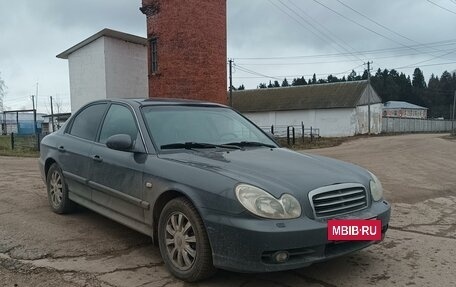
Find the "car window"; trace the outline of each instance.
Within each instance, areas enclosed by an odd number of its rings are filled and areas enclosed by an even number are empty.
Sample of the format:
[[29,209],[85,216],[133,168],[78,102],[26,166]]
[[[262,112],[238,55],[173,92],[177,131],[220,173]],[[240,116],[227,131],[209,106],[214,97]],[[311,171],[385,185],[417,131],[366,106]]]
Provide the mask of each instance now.
[[232,110],[224,108],[205,107],[193,106],[195,107],[179,106],[164,106],[154,107],[152,106],[143,108],[144,117],[154,141],[159,147],[166,145],[179,143],[194,142],[213,144],[225,144],[235,142],[259,142],[271,145],[276,145],[264,133],[244,118]]
[[121,134],[126,134],[131,136],[132,140],[136,140],[138,133],[138,129],[135,120],[131,111],[126,107],[122,105],[113,104],[109,109],[101,129],[99,143],[106,143],[108,138],[114,135]]
[[73,121],[71,129],[69,133],[74,136],[89,140],[94,141],[98,130],[99,125],[101,121],[106,108],[107,104],[103,103],[104,104],[98,104],[92,105],[86,108],[77,115]]

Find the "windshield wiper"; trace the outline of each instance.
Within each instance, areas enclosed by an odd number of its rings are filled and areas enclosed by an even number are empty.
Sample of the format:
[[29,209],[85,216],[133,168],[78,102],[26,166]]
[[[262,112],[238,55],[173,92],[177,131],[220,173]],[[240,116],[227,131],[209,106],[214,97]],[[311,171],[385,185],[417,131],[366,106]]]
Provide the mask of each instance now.
[[164,145],[161,146],[161,149],[207,149],[216,148],[235,149],[240,149],[240,147],[236,145],[222,144],[222,145],[206,143],[190,142],[186,142],[184,143],[176,143]]
[[236,146],[241,147],[263,147],[274,148],[278,148],[274,145],[268,144],[260,142],[248,141],[240,141],[242,142],[237,142],[227,143],[226,145]]

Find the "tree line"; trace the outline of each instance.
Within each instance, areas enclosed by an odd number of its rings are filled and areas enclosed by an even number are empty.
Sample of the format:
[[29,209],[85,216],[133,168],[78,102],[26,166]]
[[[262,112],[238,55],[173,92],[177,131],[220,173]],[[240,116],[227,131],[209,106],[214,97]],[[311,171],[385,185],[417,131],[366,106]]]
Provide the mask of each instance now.
[[[451,73],[445,70],[440,77],[432,74],[427,83],[422,71],[418,68],[415,69],[412,77],[403,73],[399,73],[394,69],[379,69],[371,77],[371,83],[374,89],[384,102],[391,101],[404,101],[429,108],[428,116],[432,118],[444,117],[445,118],[451,118],[451,107],[453,104],[453,97],[456,90],[456,71]],[[281,83],[276,80],[265,83],[260,83],[257,87],[261,89],[296,86],[341,82],[368,80],[368,74],[366,69],[362,74],[358,74],[353,70],[349,75],[339,78],[336,76],[330,75],[326,78],[317,79],[316,74],[307,80],[303,77],[294,78],[290,81],[285,78]],[[245,90],[244,84],[235,90]]]

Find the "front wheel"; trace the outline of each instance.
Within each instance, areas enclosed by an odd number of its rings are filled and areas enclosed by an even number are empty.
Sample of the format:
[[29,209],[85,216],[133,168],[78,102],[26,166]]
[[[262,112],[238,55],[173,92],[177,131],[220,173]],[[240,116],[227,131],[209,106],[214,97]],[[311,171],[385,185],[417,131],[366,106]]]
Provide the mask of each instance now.
[[47,188],[48,198],[51,208],[54,212],[59,214],[63,214],[71,212],[74,208],[74,204],[68,197],[68,189],[65,182],[61,168],[54,162],[49,169],[46,182]]
[[190,201],[184,198],[176,198],[167,203],[161,213],[159,220],[158,229],[159,245],[161,254],[166,266],[174,276],[188,282],[192,282],[204,279],[209,277],[216,271],[213,265],[211,248],[203,222],[197,211]]

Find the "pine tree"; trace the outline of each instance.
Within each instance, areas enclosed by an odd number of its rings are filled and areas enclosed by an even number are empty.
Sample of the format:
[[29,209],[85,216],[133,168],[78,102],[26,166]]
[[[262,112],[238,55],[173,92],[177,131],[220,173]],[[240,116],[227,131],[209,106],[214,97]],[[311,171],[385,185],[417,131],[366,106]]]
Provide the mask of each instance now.
[[419,68],[417,68],[414,70],[412,84],[413,87],[418,89],[422,89],[426,88],[426,84],[424,76],[422,72]]
[[285,78],[282,83],[282,87],[288,87],[289,85],[288,80]]
[[327,78],[327,82],[330,83],[340,82],[339,81],[339,79],[335,76],[329,75]]

